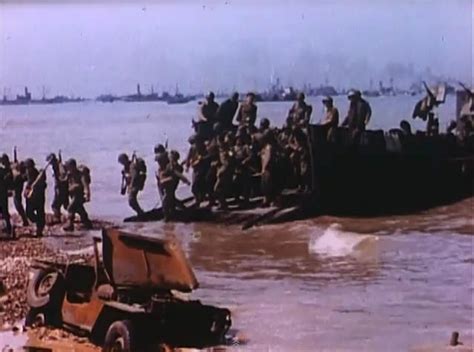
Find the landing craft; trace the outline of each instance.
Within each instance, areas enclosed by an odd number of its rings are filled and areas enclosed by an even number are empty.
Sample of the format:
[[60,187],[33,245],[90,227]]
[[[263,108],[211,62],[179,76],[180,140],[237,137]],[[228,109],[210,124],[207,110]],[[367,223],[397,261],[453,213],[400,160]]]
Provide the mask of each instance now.
[[[310,154],[311,188],[307,193],[300,193],[294,190],[283,190],[279,207],[263,210],[259,208],[261,201],[259,194],[255,194],[247,210],[231,203],[228,211],[211,211],[207,209],[188,209],[178,212],[175,221],[206,221],[230,224],[239,224],[246,228],[265,223],[288,221],[325,214],[366,217],[412,213],[451,203],[473,196],[474,192],[474,136],[471,132],[463,138],[461,132],[440,134],[437,130],[430,130],[430,134],[420,131],[412,134],[397,128],[388,131],[378,130],[367,130],[362,132],[360,140],[355,144],[350,130],[341,127],[337,128],[334,139],[329,141],[326,136],[327,131],[324,126],[311,124],[307,128],[307,141]],[[125,221],[147,221],[160,220],[164,217],[161,209],[154,209],[140,218],[132,216]],[[444,101],[446,92],[442,87],[435,91],[430,89],[428,93],[440,104]],[[472,95],[459,91],[458,104],[461,106],[472,100]],[[258,186],[259,182],[257,175],[253,180]],[[187,205],[192,202],[192,198],[186,200]],[[458,116],[462,107],[457,107]]]

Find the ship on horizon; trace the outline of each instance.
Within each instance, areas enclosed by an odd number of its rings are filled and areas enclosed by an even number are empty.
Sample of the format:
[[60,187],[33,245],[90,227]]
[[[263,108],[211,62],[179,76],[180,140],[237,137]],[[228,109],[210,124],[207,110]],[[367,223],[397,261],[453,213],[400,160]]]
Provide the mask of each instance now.
[[18,105],[41,104],[55,104],[64,103],[81,102],[87,100],[80,97],[75,98],[73,97],[69,97],[62,95],[58,95],[52,98],[46,98],[43,87],[43,97],[40,99],[33,99],[31,93],[25,85],[24,91],[24,95],[16,95],[16,99],[8,99],[6,92],[5,90],[2,100],[0,100],[0,105]]

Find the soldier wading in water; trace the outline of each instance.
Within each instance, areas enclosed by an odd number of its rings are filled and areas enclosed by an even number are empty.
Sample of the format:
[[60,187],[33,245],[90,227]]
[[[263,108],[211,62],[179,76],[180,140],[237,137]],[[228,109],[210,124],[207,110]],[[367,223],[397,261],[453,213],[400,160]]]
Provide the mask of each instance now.
[[145,184],[147,173],[146,165],[144,160],[140,158],[137,158],[134,153],[131,161],[126,153],[121,153],[118,158],[118,162],[123,166],[122,175],[122,179],[121,194],[124,195],[128,192],[128,201],[129,205],[137,214],[139,216],[143,215],[144,213],[138,202],[138,193],[143,190]]
[[68,208],[68,224],[63,229],[66,231],[74,231],[74,222],[75,214],[79,214],[82,223],[86,229],[92,229],[92,224],[84,207],[84,203],[90,201],[90,185],[91,181],[90,172],[87,167],[82,165],[78,167],[75,159],[70,159],[66,162],[65,166],[67,174],[68,191],[70,198],[70,202]]

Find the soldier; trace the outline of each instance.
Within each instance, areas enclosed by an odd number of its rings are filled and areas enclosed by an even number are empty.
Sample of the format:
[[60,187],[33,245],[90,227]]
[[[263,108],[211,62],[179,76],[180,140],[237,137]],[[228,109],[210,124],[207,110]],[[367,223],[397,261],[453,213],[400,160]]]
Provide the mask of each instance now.
[[181,202],[176,199],[175,194],[178,187],[180,180],[187,185],[191,185],[191,182],[183,175],[184,169],[182,164],[180,161],[180,156],[179,152],[175,150],[170,150],[170,166],[173,171],[173,186],[172,193],[174,200],[175,204],[181,208],[184,208],[184,206]]
[[245,102],[241,104],[240,108],[237,115],[237,120],[240,125],[253,127],[255,125],[257,114],[257,107],[255,104],[255,93],[249,92],[246,96]]
[[195,207],[198,208],[205,197],[207,192],[206,180],[207,172],[210,167],[210,159],[204,142],[201,136],[197,136],[194,140],[194,148],[191,149],[189,154],[190,158],[189,162],[193,170],[192,192],[195,198]]
[[275,200],[277,185],[275,172],[277,163],[276,159],[277,149],[275,137],[272,130],[268,130],[263,137],[263,147],[261,153],[261,187],[262,193],[264,197],[263,206],[270,206],[273,202]]
[[46,169],[48,165],[43,169],[39,170],[35,167],[35,162],[29,158],[25,160],[26,176],[26,185],[24,193],[26,202],[26,214],[29,220],[36,224],[36,236],[42,237],[45,224],[45,193],[47,185],[46,182]]
[[202,103],[199,110],[198,127],[198,133],[202,134],[207,140],[212,134],[212,129],[216,119],[216,114],[218,110],[219,106],[214,100],[215,96],[213,92],[209,92],[204,103]]
[[90,201],[90,183],[91,181],[89,169],[87,167],[83,166],[78,167],[75,159],[69,159],[65,164],[67,175],[68,187],[68,191],[70,198],[70,202],[68,208],[68,224],[63,229],[66,231],[74,231],[74,224],[75,214],[79,214],[82,223],[86,229],[92,229],[92,224],[84,207],[84,203]]
[[222,103],[219,107],[217,111],[216,118],[217,122],[219,122],[225,131],[232,130],[234,129],[233,120],[238,108],[239,104],[239,95],[236,91],[231,97]]
[[368,102],[361,97],[361,92],[357,90],[353,90],[348,93],[348,98],[350,101],[349,109],[346,117],[341,126],[347,126],[351,132],[353,142],[357,145],[361,134],[365,129],[370,120],[372,111],[370,106]]
[[0,163],[1,161],[0,170],[0,211],[2,215],[5,222],[5,232],[13,236],[13,230],[10,217],[8,206],[8,190],[11,185],[11,172],[8,157],[5,153],[1,158]]
[[61,210],[62,206],[66,211],[70,203],[69,202],[67,174],[64,165],[62,162],[61,153],[58,159],[55,154],[51,153],[46,159],[46,161],[50,162],[53,170],[53,174],[55,182],[54,187],[54,197],[51,206],[53,213],[53,218],[54,223],[61,223]]
[[300,92],[297,96],[297,100],[290,109],[288,113],[288,117],[292,120],[294,124],[304,126],[308,124],[310,120],[312,111],[312,106],[305,103],[305,97],[304,93]]
[[335,133],[339,123],[339,113],[337,108],[333,105],[333,100],[329,95],[323,98],[322,102],[325,108],[325,115],[321,125],[326,127],[327,131],[326,134],[328,142],[329,141],[335,142]]
[[24,184],[26,181],[26,171],[25,162],[18,162],[13,163],[12,170],[12,176],[13,178],[12,183],[13,199],[15,208],[22,221],[24,227],[29,225],[28,218],[26,215],[25,209],[22,201]]
[[178,185],[180,181],[190,185],[189,180],[182,174],[183,168],[179,162],[180,156],[178,152],[173,150],[168,154],[166,154],[156,159],[159,165],[157,176],[163,191],[162,205],[165,221],[168,221],[172,219],[177,205],[181,207],[184,206],[177,201],[175,194]]
[[118,156],[118,162],[123,166],[122,175],[122,181],[121,194],[123,195],[128,192],[128,201],[129,205],[137,214],[139,216],[143,215],[144,213],[137,200],[138,194],[143,188],[145,183],[146,177],[146,166],[144,160],[140,158],[133,156],[131,162],[127,154],[123,153]]
[[228,132],[224,139],[223,143],[220,144],[219,153],[219,160],[216,175],[216,181],[213,190],[216,196],[219,201],[219,209],[227,209],[227,203],[226,198],[231,192],[234,164],[234,152],[233,154],[234,142],[233,136]]
[[427,95],[416,104],[413,112],[412,117],[414,119],[418,117],[424,121],[427,121],[427,125],[426,129],[428,135],[437,134],[439,130],[439,123],[438,119],[435,119],[435,115],[432,110],[439,105],[439,103],[436,98],[434,94],[424,82]]
[[235,168],[233,182],[235,189],[236,200],[241,201],[244,206],[248,203],[250,197],[253,169],[252,171],[253,157],[251,150],[251,137],[247,134],[245,129],[238,131],[236,137],[236,143],[234,147],[235,163]]

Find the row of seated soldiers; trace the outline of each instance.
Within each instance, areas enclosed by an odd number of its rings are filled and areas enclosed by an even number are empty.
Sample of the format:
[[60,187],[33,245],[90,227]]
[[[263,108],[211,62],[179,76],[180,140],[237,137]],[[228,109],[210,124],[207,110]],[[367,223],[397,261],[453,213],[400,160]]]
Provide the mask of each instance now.
[[[70,159],[63,163],[60,156],[58,158],[55,154],[51,154],[46,158],[47,162],[45,168],[37,168],[33,159],[29,158],[18,162],[15,151],[13,163],[7,154],[0,156],[0,212],[6,225],[4,231],[13,236],[15,235],[9,211],[9,197],[12,197],[15,208],[22,221],[23,226],[29,226],[30,222],[36,224],[36,236],[42,236],[46,222],[45,207],[47,183],[46,169],[51,166],[53,171],[54,185],[54,196],[51,206],[53,213],[53,223],[58,224],[62,222],[60,209],[65,208],[68,214],[66,227],[62,228],[66,231],[73,231],[75,214],[79,215],[85,228],[89,229],[93,227],[83,203],[90,201],[90,184],[91,180],[89,168],[83,165],[78,166],[75,159]],[[24,198],[26,207],[22,204]]]
[[[211,91],[206,97],[206,101],[200,104],[198,120],[193,123],[195,134],[189,138],[190,149],[186,158],[182,162],[177,151],[169,151],[162,144],[155,147],[155,160],[158,164],[156,178],[165,218],[170,219],[177,208],[183,208],[183,204],[176,199],[175,192],[180,182],[193,185],[191,189],[195,199],[195,207],[199,207],[206,199],[210,208],[218,202],[220,208],[226,208],[230,198],[245,205],[252,195],[261,194],[264,198],[263,206],[275,203],[284,188],[297,188],[303,192],[310,188],[310,161],[306,131],[306,127],[311,119],[312,107],[306,103],[304,94],[298,94],[297,100],[289,110],[285,124],[281,129],[270,126],[270,121],[264,117],[256,127],[257,107],[254,93],[248,93],[239,107],[239,96],[236,92],[219,106],[214,100],[214,95]],[[137,200],[138,193],[143,189],[146,178],[146,166],[143,159],[121,153],[117,161],[123,165],[122,194],[128,193],[129,206],[140,216],[144,213]],[[371,116],[370,105],[362,99],[359,91],[351,91],[348,96],[350,103],[348,114],[342,125],[347,127],[356,135],[363,131]],[[324,97],[323,102],[326,112],[322,123],[327,129],[329,139],[339,124],[339,114],[331,97]],[[190,169],[193,171],[192,183],[182,174]],[[260,180],[259,184],[254,180]]]

